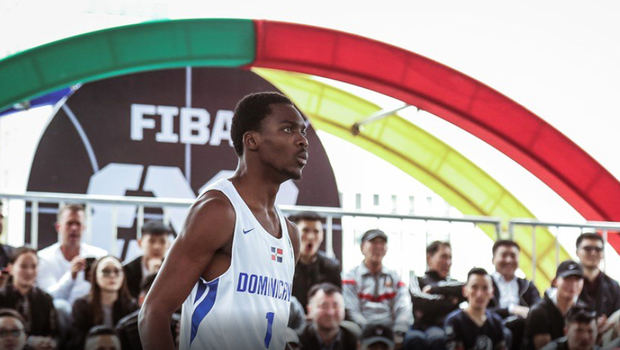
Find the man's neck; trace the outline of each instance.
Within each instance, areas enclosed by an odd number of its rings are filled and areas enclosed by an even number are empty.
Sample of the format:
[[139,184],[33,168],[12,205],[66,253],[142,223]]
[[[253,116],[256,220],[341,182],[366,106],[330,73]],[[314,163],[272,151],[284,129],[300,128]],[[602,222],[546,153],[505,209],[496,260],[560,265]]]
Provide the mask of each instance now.
[[340,330],[339,327],[338,327],[334,329],[321,329],[317,327],[316,326],[318,336],[323,344],[331,344],[336,338]]
[[311,255],[300,255],[300,262],[306,265],[310,264],[316,261],[318,256],[318,252],[317,254]]
[[64,257],[67,261],[72,261],[75,257],[79,255],[80,251],[80,246],[74,246],[65,244],[61,244],[60,249]]
[[231,180],[244,200],[250,207],[273,208],[276,196],[281,184],[285,180],[279,179],[275,179],[267,175],[265,171],[261,171],[262,167],[258,164],[249,167],[244,161],[240,161],[234,175]]
[[562,315],[566,315],[571,306],[572,307],[574,303],[574,298],[568,298],[560,297],[559,292],[557,295],[557,301],[556,305],[560,311]]
[[500,272],[500,276],[505,280],[503,281],[510,282],[516,277],[514,274],[507,275],[509,274],[501,274]]
[[598,267],[586,267],[584,266],[583,268],[584,276],[587,280],[591,282],[596,279],[599,275],[601,271],[600,270]]
[[474,308],[470,306],[469,306],[463,310],[479,327],[483,325],[486,320],[486,309],[484,308]]
[[367,267],[371,274],[375,274],[379,273],[382,269],[382,264],[380,263],[370,262],[366,260],[364,260],[364,263],[366,267]]

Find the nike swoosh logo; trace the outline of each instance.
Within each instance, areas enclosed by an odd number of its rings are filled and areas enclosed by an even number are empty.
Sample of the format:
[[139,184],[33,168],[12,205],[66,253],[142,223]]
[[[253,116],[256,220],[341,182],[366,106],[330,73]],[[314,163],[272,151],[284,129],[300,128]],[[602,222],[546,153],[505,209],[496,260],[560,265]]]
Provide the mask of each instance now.
[[249,233],[251,231],[255,229],[253,228],[246,230],[244,228],[243,233],[245,234]]

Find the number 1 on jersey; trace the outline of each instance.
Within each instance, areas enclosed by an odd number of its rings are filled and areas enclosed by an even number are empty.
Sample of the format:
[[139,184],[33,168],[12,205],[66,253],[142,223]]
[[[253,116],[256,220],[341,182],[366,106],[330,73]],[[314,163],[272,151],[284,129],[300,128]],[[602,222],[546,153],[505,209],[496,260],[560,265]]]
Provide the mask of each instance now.
[[271,340],[272,334],[272,327],[275,314],[273,312],[269,312],[266,314],[267,324],[267,329],[266,334],[264,340],[265,347],[268,348]]

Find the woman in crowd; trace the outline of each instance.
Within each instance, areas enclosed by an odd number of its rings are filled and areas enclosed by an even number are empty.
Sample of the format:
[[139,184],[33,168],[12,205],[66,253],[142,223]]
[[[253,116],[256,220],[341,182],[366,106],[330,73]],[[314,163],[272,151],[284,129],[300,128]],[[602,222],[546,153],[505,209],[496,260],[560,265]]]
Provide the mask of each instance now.
[[92,279],[90,294],[81,298],[77,299],[73,305],[73,327],[75,336],[72,342],[72,348],[83,349],[85,336],[93,326],[102,325],[114,328],[118,321],[126,315],[136,310],[139,307],[129,294],[121,262],[115,256],[105,256],[96,260],[91,269]]
[[36,348],[55,347],[58,334],[57,316],[52,297],[42,290],[35,286],[37,275],[38,258],[35,250],[29,247],[21,247],[16,250],[10,260],[9,268],[12,282],[6,284],[4,288],[0,289],[0,308],[8,308],[16,310],[24,319],[25,330],[29,336],[29,345]]

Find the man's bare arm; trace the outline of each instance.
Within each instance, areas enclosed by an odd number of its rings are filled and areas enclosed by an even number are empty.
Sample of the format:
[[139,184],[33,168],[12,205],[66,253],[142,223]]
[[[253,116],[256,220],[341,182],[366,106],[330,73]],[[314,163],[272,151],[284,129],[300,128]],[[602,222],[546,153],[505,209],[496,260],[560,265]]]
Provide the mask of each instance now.
[[191,208],[182,231],[173,244],[146,298],[139,315],[139,328],[141,341],[144,349],[174,349],[174,343],[170,330],[170,323],[171,317],[190,293],[192,288],[202,275],[211,275],[206,270],[213,261],[217,252],[232,240],[235,221],[235,214],[231,204],[221,192],[211,191],[201,197]]
[[295,263],[297,263],[299,259],[300,253],[300,236],[299,231],[296,225],[287,219],[286,221],[289,234],[293,248],[294,251]]

